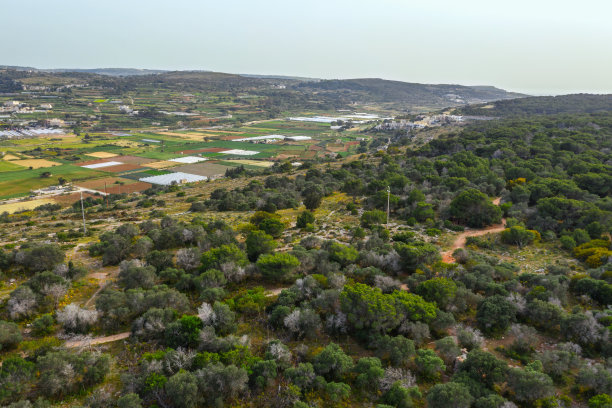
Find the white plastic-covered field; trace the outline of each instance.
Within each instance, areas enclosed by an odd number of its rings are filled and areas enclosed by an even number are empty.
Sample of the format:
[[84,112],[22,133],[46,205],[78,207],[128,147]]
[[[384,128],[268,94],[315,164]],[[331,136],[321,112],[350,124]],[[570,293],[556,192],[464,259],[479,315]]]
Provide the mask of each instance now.
[[238,142],[243,142],[267,140],[283,140],[287,137],[283,135],[267,135],[263,136],[258,136],[243,138],[238,139],[234,139],[231,141]]
[[116,161],[110,161],[106,162],[98,163],[87,165],[80,166],[82,167],[91,169],[102,168],[107,167],[120,165],[124,164],[124,163]]
[[140,178],[139,181],[155,184],[168,186],[174,184],[183,184],[207,180],[207,177],[188,173],[178,172],[171,173],[162,175]]
[[168,160],[170,161],[180,163],[188,164],[192,164],[204,161],[208,160],[207,159],[202,157],[192,156],[187,156],[183,157],[180,157]]
[[255,155],[261,152],[257,151],[255,151],[236,149],[230,149],[232,150],[228,150],[219,152],[219,153],[233,155],[239,155],[248,156]]
[[312,138],[308,136],[288,136],[287,135],[286,140],[293,141],[300,141],[311,140]]

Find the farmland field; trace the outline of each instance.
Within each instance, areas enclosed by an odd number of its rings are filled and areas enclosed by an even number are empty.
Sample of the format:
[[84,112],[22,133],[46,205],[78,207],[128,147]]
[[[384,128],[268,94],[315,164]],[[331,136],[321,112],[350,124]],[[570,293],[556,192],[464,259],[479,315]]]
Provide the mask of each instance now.
[[209,177],[219,176],[223,176],[228,167],[223,165],[214,163],[205,162],[203,163],[189,164],[173,168],[172,170],[187,173],[199,175]]
[[60,163],[55,162],[43,159],[27,159],[23,160],[15,160],[11,162],[20,166],[25,167],[31,167],[35,169],[51,167],[60,165]]
[[21,170],[24,168],[23,167],[8,161],[0,161],[0,172],[5,172],[10,171]]
[[[60,177],[69,182],[76,180],[85,187],[88,181],[116,176],[133,184],[140,178],[160,173],[181,171],[209,177],[223,175],[228,168],[243,166],[250,171],[263,172],[276,162],[285,160],[296,161],[318,160],[333,152],[347,155],[347,142],[354,140],[346,132],[342,134],[331,130],[328,123],[301,122],[279,119],[252,122],[242,121],[228,125],[216,126],[216,120],[207,120],[206,116],[224,116],[221,106],[238,107],[240,103],[228,103],[221,99],[202,95],[185,99],[202,98],[211,101],[209,109],[193,110],[205,120],[200,121],[195,116],[179,116],[181,120],[188,120],[198,127],[170,128],[164,120],[176,119],[174,115],[164,115],[161,121],[165,123],[156,125],[151,121],[140,122],[145,126],[133,126],[138,118],[119,115],[117,103],[129,103],[125,97],[108,99],[98,90],[83,91],[81,99],[94,104],[85,109],[83,105],[79,108],[58,100],[53,108],[72,114],[83,109],[89,115],[105,114],[115,122],[113,129],[90,130],[87,135],[69,133],[61,138],[42,137],[0,141],[0,147],[11,161],[0,161],[0,199],[26,195],[32,190],[58,184]],[[174,92],[167,93],[131,94],[132,103],[154,106],[167,112],[180,112],[185,110],[171,101],[181,100],[182,96]],[[310,140],[296,141],[281,140],[271,143],[261,143],[231,140],[269,135],[308,136]],[[212,163],[184,164],[169,161],[192,156],[216,161]],[[90,169],[79,167],[106,162],[120,162],[116,165]],[[256,109],[245,109],[257,115],[261,112]],[[310,149],[317,145],[318,152]],[[301,111],[300,116],[309,114]]]
[[[58,184],[58,178],[62,177],[69,181],[85,180],[103,175],[101,172],[68,164],[64,164],[50,169],[46,168],[30,169],[0,173],[0,199],[11,198],[26,195],[32,190]],[[51,173],[51,177],[40,177],[47,171]]]
[[98,158],[108,158],[117,156],[118,155],[114,153],[104,152],[100,151],[102,152],[96,152],[86,153],[85,155]]
[[38,199],[4,204],[0,204],[0,214],[5,212],[12,213],[25,210],[30,210],[42,205],[47,204],[52,204],[56,202],[52,199],[46,199]]

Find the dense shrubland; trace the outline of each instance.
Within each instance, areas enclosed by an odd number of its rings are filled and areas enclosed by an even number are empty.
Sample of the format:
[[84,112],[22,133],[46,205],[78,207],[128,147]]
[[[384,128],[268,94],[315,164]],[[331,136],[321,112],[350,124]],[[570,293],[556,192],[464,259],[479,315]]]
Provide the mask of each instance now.
[[[0,252],[0,270],[21,279],[2,308],[0,388],[1,403],[40,406],[79,394],[88,406],[140,407],[253,406],[297,407],[354,406],[403,407],[570,407],[574,401],[594,407],[607,407],[612,386],[611,344],[612,262],[610,235],[612,224],[612,115],[595,114],[489,122],[471,126],[405,153],[374,153],[336,168],[313,168],[295,175],[276,174],[234,190],[215,190],[208,199],[191,201],[191,213],[181,217],[151,217],[101,233],[88,248],[90,256],[117,270],[117,280],[99,292],[91,306],[61,303],[66,292],[87,272],[67,260],[63,249],[52,243],[31,243]],[[131,332],[126,352],[66,351],[50,335],[106,334]],[[325,239],[318,215],[325,198],[338,191],[348,194],[348,203],[333,209],[354,218],[352,234],[339,240]],[[442,263],[436,235],[500,223],[505,217],[506,229],[496,238],[475,237],[453,254],[456,263]],[[522,249],[544,245],[564,258],[535,273],[512,256]],[[213,212],[248,211],[248,223],[239,226],[215,219]],[[278,211],[297,208],[296,226],[286,222]],[[32,352],[20,354],[24,336],[39,344]],[[385,218],[389,198],[390,226]],[[501,196],[500,207],[490,200]]]

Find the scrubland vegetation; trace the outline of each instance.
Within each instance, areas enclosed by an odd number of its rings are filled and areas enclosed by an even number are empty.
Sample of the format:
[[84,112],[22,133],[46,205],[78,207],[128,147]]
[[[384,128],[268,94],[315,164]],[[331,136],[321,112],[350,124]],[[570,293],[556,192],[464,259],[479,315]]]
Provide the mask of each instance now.
[[[80,228],[80,203],[70,207],[50,206],[2,218],[0,354],[0,404],[13,407],[81,406],[96,407],[344,407],[411,408],[610,407],[612,403],[612,246],[612,112],[600,112],[503,118],[449,129],[428,143],[419,143],[419,134],[366,132],[362,152],[328,161],[314,160],[295,166],[279,164],[263,171],[236,170],[231,178],[195,185],[150,188],[139,194],[119,194],[86,200],[87,234]],[[451,263],[442,258],[462,232],[467,241],[454,250]],[[475,232],[504,223],[504,231],[483,236]]]

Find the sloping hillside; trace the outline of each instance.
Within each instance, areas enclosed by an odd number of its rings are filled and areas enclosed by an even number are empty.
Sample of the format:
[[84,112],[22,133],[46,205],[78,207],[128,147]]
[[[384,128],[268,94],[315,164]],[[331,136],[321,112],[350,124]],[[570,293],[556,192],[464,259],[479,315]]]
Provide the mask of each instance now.
[[532,115],[543,115],[575,113],[594,113],[599,112],[612,111],[612,95],[572,94],[570,95],[552,96],[530,97],[517,99],[497,101],[490,104],[483,104],[458,108],[457,113],[468,115],[493,116],[498,117]]
[[422,84],[378,79],[366,78],[364,79],[332,80],[327,80],[316,82],[300,83],[297,87],[301,89],[306,89],[318,92],[328,92],[349,94],[356,100],[362,101],[369,100],[376,102],[389,102],[402,103],[415,106],[444,107],[461,105],[469,103],[477,103],[503,99],[524,97],[525,95],[510,92],[490,86],[478,86],[474,87],[458,85],[436,84]]

